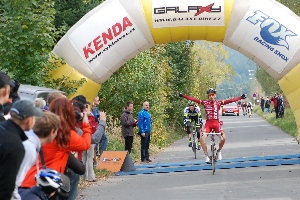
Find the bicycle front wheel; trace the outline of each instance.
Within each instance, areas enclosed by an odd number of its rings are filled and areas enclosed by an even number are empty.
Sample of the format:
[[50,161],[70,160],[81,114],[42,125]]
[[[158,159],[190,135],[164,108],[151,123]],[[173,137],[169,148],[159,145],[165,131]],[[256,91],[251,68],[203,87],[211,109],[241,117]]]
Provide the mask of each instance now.
[[215,172],[215,164],[216,158],[215,149],[215,145],[212,145],[211,148],[212,157],[211,160],[212,166],[213,176]]

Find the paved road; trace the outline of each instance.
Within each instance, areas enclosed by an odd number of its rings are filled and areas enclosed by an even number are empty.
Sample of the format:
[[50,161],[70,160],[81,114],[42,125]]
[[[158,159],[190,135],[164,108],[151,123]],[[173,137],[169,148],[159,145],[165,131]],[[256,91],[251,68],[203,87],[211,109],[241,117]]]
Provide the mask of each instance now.
[[300,148],[295,139],[270,124],[258,116],[254,114],[251,119],[245,116],[232,116],[220,117],[224,122],[223,127],[228,138],[222,153],[224,159],[216,164],[220,167],[213,176],[211,170],[203,169],[211,167],[204,163],[204,156],[202,150],[198,152],[198,157],[195,161],[191,149],[187,147],[187,137],[176,142],[163,152],[154,157],[152,165],[137,166],[137,172],[146,172],[158,170],[165,170],[164,165],[169,165],[166,171],[159,173],[131,175],[124,175],[112,177],[105,181],[98,182],[96,186],[90,187],[80,192],[78,199],[83,200],[109,199],[122,200],[131,200],[190,199],[219,200],[252,199],[267,200],[271,199],[280,200],[300,200],[300,154]]

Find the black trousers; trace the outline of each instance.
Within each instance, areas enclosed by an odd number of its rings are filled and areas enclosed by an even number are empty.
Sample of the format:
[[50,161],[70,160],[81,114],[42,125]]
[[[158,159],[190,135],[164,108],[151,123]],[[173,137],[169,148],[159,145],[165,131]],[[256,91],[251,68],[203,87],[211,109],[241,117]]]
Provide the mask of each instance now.
[[126,149],[129,153],[130,155],[131,151],[133,142],[133,136],[126,136],[125,139],[125,151]]
[[150,137],[150,133],[145,133],[145,137],[141,136],[141,161],[144,161],[149,159],[149,153]]

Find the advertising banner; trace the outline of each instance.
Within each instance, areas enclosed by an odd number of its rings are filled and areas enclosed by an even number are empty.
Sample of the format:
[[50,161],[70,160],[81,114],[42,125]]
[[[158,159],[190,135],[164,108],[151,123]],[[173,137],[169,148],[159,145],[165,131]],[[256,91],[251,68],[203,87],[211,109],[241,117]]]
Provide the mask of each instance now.
[[225,19],[224,8],[224,0],[184,0],[186,1],[178,0],[152,0],[152,12],[153,28],[171,27],[188,26],[224,26]]
[[260,1],[258,4],[255,0],[229,39],[229,41],[247,51],[264,62],[278,73],[281,73],[288,64],[300,47],[300,26],[295,26],[295,24],[299,24],[299,20],[289,14],[288,10],[284,10],[276,5],[266,1]]
[[89,18],[72,32],[68,36],[69,39],[74,48],[89,67],[98,77],[101,77],[109,71],[113,67],[124,60],[127,56],[131,54],[148,43],[147,39],[145,38],[143,34],[123,7],[120,2],[116,0],[110,3]]
[[114,172],[125,171],[133,171],[137,169],[135,167],[128,151],[103,151],[103,152],[101,155],[100,159],[96,168],[99,170],[104,169],[105,169],[108,171]]

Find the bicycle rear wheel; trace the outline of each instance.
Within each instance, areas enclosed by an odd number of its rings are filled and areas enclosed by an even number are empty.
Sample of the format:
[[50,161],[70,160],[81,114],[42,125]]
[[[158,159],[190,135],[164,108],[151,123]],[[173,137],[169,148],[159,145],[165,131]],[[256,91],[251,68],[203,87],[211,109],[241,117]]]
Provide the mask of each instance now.
[[216,158],[215,149],[215,144],[211,145],[211,151],[212,155],[211,160],[213,175],[214,175],[215,171],[215,162]]

